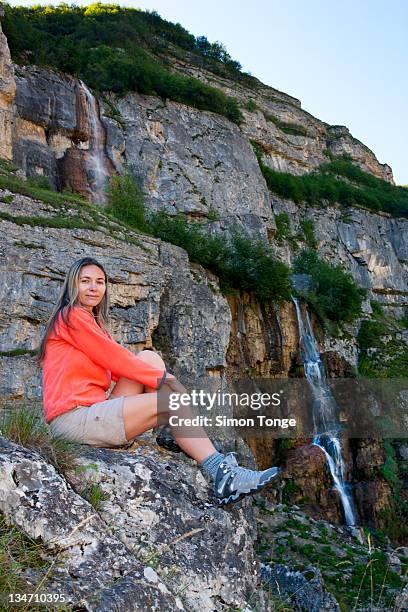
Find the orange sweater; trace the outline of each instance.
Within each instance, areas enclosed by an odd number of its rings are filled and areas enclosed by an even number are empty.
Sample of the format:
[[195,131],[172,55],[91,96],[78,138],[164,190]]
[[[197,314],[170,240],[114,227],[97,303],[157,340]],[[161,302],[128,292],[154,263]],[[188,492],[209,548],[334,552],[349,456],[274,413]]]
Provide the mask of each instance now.
[[91,313],[82,307],[74,307],[70,313],[69,320],[70,328],[64,323],[60,313],[55,327],[48,338],[43,363],[43,393],[45,420],[47,422],[79,405],[86,406],[106,400],[106,393],[112,380],[116,381],[122,376],[154,388],[158,387],[165,374],[162,370],[149,365],[113,340],[109,333],[102,330]]

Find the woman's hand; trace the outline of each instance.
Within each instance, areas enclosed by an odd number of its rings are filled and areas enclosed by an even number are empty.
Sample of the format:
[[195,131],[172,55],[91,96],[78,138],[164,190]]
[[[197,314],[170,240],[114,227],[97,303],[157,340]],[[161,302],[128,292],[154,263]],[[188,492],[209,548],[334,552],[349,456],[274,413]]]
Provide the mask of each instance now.
[[170,375],[170,379],[166,378],[165,383],[164,383],[172,392],[179,393],[188,393],[186,389],[178,379],[172,375]]

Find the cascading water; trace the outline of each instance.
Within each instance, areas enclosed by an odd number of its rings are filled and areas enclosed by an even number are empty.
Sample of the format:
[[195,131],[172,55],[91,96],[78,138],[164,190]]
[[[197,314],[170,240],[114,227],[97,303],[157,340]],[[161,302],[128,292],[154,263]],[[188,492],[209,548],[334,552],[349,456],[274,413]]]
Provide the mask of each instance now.
[[105,187],[109,178],[109,171],[107,167],[107,163],[105,149],[105,132],[100,119],[98,102],[85,84],[80,80],[81,87],[85,95],[85,113],[89,128],[89,146],[87,160],[87,172],[91,189],[92,196],[92,201],[96,203],[104,203],[106,199],[105,194]]
[[305,375],[310,387],[312,395],[312,411],[314,430],[313,444],[321,448],[325,455],[333,480],[335,489],[339,492],[344,514],[346,525],[356,525],[356,520],[351,497],[348,491],[348,486],[344,481],[344,464],[339,436],[340,427],[336,419],[336,404],[333,396],[328,386],[324,366],[320,359],[316,340],[313,333],[308,312],[303,317],[298,298],[293,298],[296,309],[300,340],[300,349],[305,371]]

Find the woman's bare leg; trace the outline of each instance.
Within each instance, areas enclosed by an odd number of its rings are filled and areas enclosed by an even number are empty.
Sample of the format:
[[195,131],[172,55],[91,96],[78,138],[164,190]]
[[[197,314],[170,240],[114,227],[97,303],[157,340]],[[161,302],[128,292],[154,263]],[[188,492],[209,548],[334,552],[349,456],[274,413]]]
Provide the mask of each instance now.
[[[130,440],[148,430],[158,426],[158,393],[154,388],[145,387],[143,392],[126,396],[125,391],[133,389],[132,384],[139,385],[141,384],[121,378],[113,390],[110,397],[116,397],[125,396],[123,414],[126,438]],[[180,448],[187,454],[200,463],[216,451],[205,430],[201,427],[194,427],[194,437],[185,437],[180,434],[177,427],[171,427],[172,432]],[[139,352],[138,357],[159,368],[164,368],[165,365],[159,354],[147,350]],[[188,418],[193,418],[194,414],[189,406],[182,406],[177,413],[179,417]],[[173,392],[167,384],[162,387],[161,394]],[[168,418],[168,410],[160,416],[160,422]],[[181,392],[187,392],[184,388],[179,384]]]

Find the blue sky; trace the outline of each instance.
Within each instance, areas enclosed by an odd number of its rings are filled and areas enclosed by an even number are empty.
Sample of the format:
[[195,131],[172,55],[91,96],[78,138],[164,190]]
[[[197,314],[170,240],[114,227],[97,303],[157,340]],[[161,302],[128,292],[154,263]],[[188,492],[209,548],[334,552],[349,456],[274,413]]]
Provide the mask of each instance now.
[[[140,1],[124,0],[116,3],[126,6],[156,10],[165,19],[180,23],[194,35],[205,35],[211,41],[219,40],[225,45],[230,55],[261,81],[300,99],[303,108],[320,119],[332,124],[346,125],[353,135],[373,150],[380,162],[391,164],[396,184],[408,184],[408,82],[407,78],[408,40],[408,0],[297,0],[254,0],[250,3],[239,0],[208,0],[201,2],[190,0],[150,0]],[[9,2],[14,5],[55,4],[59,2],[22,0]],[[92,1],[68,2],[85,5]]]

